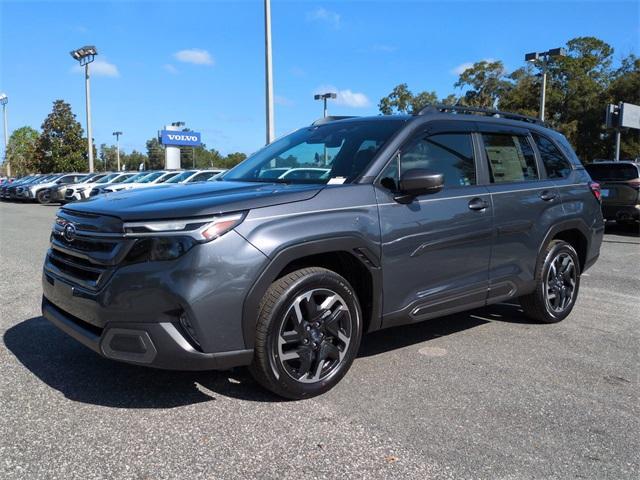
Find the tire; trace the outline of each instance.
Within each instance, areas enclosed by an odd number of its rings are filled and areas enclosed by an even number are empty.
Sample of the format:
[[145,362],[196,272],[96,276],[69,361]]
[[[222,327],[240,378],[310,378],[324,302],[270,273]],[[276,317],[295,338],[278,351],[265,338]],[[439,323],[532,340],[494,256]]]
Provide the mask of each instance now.
[[37,201],[41,204],[46,204],[50,203],[51,200],[49,192],[46,190],[41,190],[37,192],[36,197]]
[[567,242],[560,240],[553,240],[540,254],[535,276],[536,288],[534,292],[520,298],[520,303],[526,315],[533,320],[545,323],[556,323],[561,321],[570,314],[577,299],[580,283],[580,263],[575,249]]
[[275,281],[266,292],[259,306],[259,313],[257,322],[254,360],[250,367],[250,372],[259,384],[280,396],[290,399],[303,399],[322,394],[334,387],[348,371],[358,351],[363,330],[361,310],[357,296],[348,282],[335,272],[320,267],[309,267],[292,272]]

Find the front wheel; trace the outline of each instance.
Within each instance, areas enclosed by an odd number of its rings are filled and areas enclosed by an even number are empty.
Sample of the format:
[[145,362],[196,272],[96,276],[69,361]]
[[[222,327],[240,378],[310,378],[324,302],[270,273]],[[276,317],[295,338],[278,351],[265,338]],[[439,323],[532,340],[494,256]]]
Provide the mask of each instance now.
[[279,395],[291,399],[302,399],[322,394],[336,385],[349,369],[357,353],[362,333],[362,315],[357,296],[347,281],[335,272],[323,268],[313,267],[295,271],[282,277],[272,284],[261,301],[257,326],[254,360],[250,368],[251,373],[260,384]]
[[46,190],[42,190],[38,191],[36,196],[37,200],[40,204],[46,204],[50,203],[51,199],[49,191]]
[[561,321],[570,314],[577,299],[580,282],[580,263],[575,249],[567,242],[560,240],[554,240],[541,252],[536,271],[536,291],[519,299],[525,314],[534,320],[546,323],[555,323]]

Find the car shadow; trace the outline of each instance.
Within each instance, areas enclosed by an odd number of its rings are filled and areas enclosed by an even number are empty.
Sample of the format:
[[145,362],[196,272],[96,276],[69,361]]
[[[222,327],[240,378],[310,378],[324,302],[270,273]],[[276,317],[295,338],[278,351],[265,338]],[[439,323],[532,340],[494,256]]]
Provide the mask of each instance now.
[[[42,317],[33,317],[8,329],[3,336],[5,345],[26,368],[43,382],[62,393],[68,399],[84,403],[110,407],[134,409],[149,409],[171,408],[212,401],[221,396],[259,402],[279,402],[285,400],[264,389],[254,381],[246,368],[239,368],[224,372],[208,371],[197,372],[160,370],[121,363],[103,358],[65,334]],[[367,357],[452,334],[494,321],[502,321],[516,323],[531,323],[524,316],[519,306],[502,304],[473,311],[418,323],[374,332],[363,337],[359,357]]]

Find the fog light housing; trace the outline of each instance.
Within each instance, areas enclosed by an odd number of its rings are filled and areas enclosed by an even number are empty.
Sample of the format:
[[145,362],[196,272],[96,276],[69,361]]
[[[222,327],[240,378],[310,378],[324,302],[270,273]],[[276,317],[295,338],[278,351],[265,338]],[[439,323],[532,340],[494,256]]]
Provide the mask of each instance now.
[[197,334],[185,311],[180,315],[179,322],[188,337],[188,340],[200,349],[201,347]]

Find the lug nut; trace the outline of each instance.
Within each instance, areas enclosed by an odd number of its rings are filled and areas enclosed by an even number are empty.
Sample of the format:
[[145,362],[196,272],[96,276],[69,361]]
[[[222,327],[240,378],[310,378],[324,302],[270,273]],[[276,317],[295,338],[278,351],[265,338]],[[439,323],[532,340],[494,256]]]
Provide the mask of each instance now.
[[303,342],[303,344],[308,344],[309,343],[308,339],[304,339]]
[[310,331],[311,329],[311,328],[308,324],[306,327],[306,331]]

